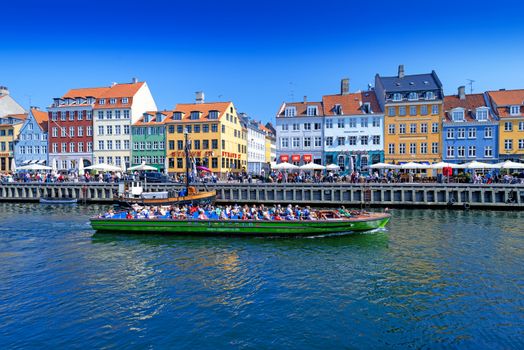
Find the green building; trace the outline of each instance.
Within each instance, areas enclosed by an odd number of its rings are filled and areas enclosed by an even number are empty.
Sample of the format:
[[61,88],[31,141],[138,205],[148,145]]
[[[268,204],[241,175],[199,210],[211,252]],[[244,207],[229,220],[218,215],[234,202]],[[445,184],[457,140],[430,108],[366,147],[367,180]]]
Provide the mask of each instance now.
[[165,170],[166,147],[166,140],[165,123],[171,116],[173,112],[165,111],[157,112],[146,112],[137,122],[132,125],[132,141],[131,166],[135,166],[144,163],[155,167],[162,172]]

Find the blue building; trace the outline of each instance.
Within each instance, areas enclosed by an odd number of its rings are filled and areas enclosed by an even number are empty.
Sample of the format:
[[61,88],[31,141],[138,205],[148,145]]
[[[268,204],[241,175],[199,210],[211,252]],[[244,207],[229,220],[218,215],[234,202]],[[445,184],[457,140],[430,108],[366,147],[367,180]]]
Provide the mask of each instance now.
[[465,94],[465,86],[458,87],[458,95],[445,96],[444,103],[445,116],[443,121],[443,125],[442,142],[443,140],[442,155],[443,161],[453,163],[461,163],[475,160],[489,163],[493,163],[497,162],[499,157],[498,140],[498,119],[488,105],[484,94]]
[[20,130],[14,146],[14,155],[17,166],[21,166],[33,163],[44,164],[48,163],[48,112],[40,111],[38,108],[32,107]]

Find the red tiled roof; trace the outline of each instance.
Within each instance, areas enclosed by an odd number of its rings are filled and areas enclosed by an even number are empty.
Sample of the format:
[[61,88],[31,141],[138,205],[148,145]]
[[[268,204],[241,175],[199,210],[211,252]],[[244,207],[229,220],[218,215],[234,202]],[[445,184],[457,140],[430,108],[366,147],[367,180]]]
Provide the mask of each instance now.
[[[218,121],[222,118],[224,114],[228,112],[228,107],[233,107],[232,102],[211,102],[209,103],[201,103],[181,104],[177,104],[172,112],[173,114],[176,112],[182,112],[182,121],[197,121],[190,119],[190,113],[196,111],[201,112],[199,121],[207,121],[209,120],[208,116],[210,111],[219,111]],[[169,121],[173,121],[172,119]],[[212,119],[213,121],[216,119]]]
[[[93,97],[97,99],[96,104],[96,108],[105,109],[128,107],[130,107],[132,103],[132,98],[145,83],[145,82],[117,84],[107,87],[85,88],[72,89],[62,96],[63,99],[68,98],[75,98],[80,97],[84,98],[89,97]],[[129,100],[127,104],[122,104],[121,98],[127,97]],[[109,104],[111,98],[117,98],[116,104]],[[105,104],[100,104],[100,99],[106,99]],[[66,104],[59,107],[69,107]]]
[[369,114],[361,107],[366,103],[370,103],[371,111],[374,113],[382,113],[381,109],[379,105],[374,91],[364,91],[362,92],[352,93],[345,95],[338,94],[336,95],[329,95],[323,96],[324,111],[326,116],[332,116],[337,115],[334,110],[334,106],[338,103],[341,107],[343,115]]
[[48,113],[32,107],[31,112],[33,116],[44,132],[47,132],[48,128]]
[[[284,103],[285,107],[295,107],[296,111],[296,117],[320,117],[324,114],[322,103],[320,102],[291,102],[287,103]],[[315,116],[311,116],[307,115],[307,107],[309,107],[310,106],[316,106],[317,108],[317,115]],[[281,108],[277,117],[285,117],[285,108]]]
[[[144,115],[137,120],[133,125],[133,126],[137,126],[158,125],[162,125],[169,121],[170,118],[172,117],[173,113],[172,111],[149,111],[144,113],[144,114],[148,114],[152,116],[149,122],[144,122]],[[160,113],[167,117],[161,122],[157,122],[156,120],[157,116],[157,113]]]
[[[457,108],[465,108],[465,121],[470,122],[476,121],[474,114],[477,107],[487,107],[483,94],[468,94],[470,95],[465,95],[465,99],[461,100],[458,95],[452,95],[444,97],[444,106],[446,121],[451,122],[452,120],[450,113],[451,110]],[[488,114],[488,120],[493,121],[491,114]]]
[[509,106],[520,105],[520,116],[524,115],[524,89],[520,89],[518,90],[509,90],[489,91],[488,94],[495,107],[497,115],[502,118],[516,117],[510,114]]

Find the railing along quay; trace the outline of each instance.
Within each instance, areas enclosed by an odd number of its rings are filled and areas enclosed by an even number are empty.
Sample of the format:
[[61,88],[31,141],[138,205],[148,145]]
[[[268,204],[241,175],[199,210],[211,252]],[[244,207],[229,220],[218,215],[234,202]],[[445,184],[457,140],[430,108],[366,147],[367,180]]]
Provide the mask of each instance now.
[[[307,184],[301,183],[274,184],[264,183],[219,183],[206,185],[217,190],[217,203],[263,203],[296,204],[318,206],[327,205],[409,207],[436,207],[477,208],[520,209],[524,208],[524,184],[436,184],[412,183],[388,184],[384,183],[362,184],[336,183]],[[43,183],[29,182],[27,183],[12,183],[0,185],[0,201],[38,201],[41,197],[60,198],[76,198],[85,203],[101,202],[110,203],[119,191],[119,184],[99,183]],[[165,190],[181,188],[181,184],[147,184],[147,191]]]

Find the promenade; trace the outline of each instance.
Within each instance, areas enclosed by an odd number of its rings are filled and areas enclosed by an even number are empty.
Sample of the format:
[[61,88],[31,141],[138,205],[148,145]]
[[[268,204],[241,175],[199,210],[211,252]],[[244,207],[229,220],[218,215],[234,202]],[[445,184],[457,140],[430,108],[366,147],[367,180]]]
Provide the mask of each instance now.
[[[208,188],[217,189],[217,203],[272,203],[326,206],[346,205],[352,207],[443,207],[467,209],[472,208],[487,208],[516,210],[524,210],[524,184],[466,184],[454,183],[450,184],[428,183],[372,183],[362,184],[340,183],[220,183],[208,184]],[[85,183],[79,182],[45,183],[37,182],[27,182],[23,183],[10,183],[0,185],[0,201],[13,201],[17,202],[36,201],[43,197],[49,198],[76,198],[82,203],[112,203],[115,195],[124,192],[124,184],[96,182]],[[147,185],[147,191],[163,191],[181,188],[182,184],[160,183]]]

